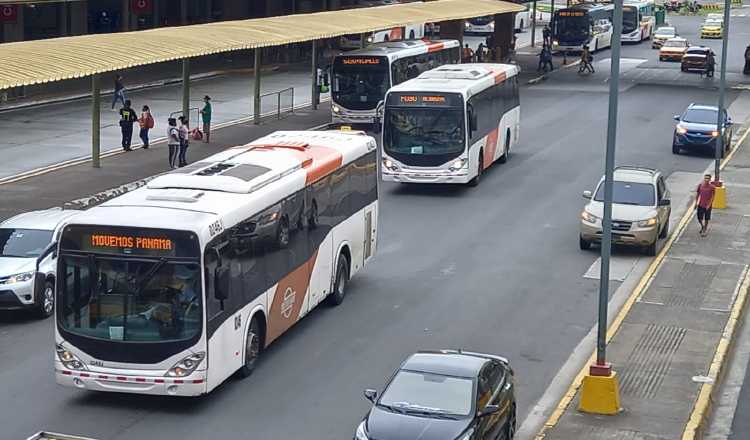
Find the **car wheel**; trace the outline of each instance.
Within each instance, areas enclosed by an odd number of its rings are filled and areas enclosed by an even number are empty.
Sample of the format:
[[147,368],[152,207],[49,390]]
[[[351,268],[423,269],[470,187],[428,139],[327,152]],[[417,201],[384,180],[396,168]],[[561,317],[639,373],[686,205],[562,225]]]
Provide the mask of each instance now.
[[328,304],[332,306],[340,305],[343,301],[346,294],[346,289],[349,278],[349,264],[345,254],[340,254],[336,271],[336,276],[333,289],[326,299]]
[[589,250],[591,247],[591,242],[586,240],[579,236],[579,246],[581,250]]
[[663,239],[668,237],[669,231],[669,217],[668,217],[665,223],[665,224],[661,230],[659,236],[659,238]]
[[36,306],[36,314],[38,318],[43,319],[47,318],[53,314],[54,310],[55,294],[54,286],[53,281],[47,280],[41,293]]
[[654,242],[646,246],[644,251],[647,256],[655,256],[657,252],[657,245],[658,239],[655,239]]
[[283,216],[279,222],[276,237],[276,243],[278,248],[282,249],[286,248],[289,244],[290,237],[289,222],[286,216]]
[[507,440],[512,440],[515,436],[517,426],[516,409],[515,404],[511,408],[511,412],[508,420],[506,426],[506,436],[505,436]]
[[239,369],[237,373],[240,378],[245,378],[251,375],[256,367],[262,348],[262,333],[259,321],[256,317],[253,317],[248,328],[245,344],[245,357],[243,366]]
[[675,154],[680,154],[681,150],[679,146],[673,143],[672,148],[672,153]]
[[480,149],[479,156],[477,174],[473,179],[469,181],[469,186],[474,187],[478,186],[479,182],[480,182],[483,171],[483,151],[481,150]]

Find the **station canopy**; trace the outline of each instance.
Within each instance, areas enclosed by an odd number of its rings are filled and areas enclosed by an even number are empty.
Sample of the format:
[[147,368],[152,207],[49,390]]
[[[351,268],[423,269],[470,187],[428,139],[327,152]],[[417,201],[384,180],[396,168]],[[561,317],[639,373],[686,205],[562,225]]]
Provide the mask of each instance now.
[[515,3],[496,0],[438,0],[427,2],[408,3],[384,6],[212,23],[108,34],[99,34],[0,44],[0,90],[16,87],[85,77],[144,65],[234,51],[268,47],[382,30],[414,23],[429,23],[465,19],[474,17],[523,11],[524,7]]

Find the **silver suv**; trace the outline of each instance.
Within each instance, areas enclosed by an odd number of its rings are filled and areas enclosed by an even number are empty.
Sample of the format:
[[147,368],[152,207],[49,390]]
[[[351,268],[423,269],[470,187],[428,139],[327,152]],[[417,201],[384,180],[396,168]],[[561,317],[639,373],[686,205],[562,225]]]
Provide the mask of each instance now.
[[[612,218],[612,243],[643,247],[647,255],[656,255],[658,238],[667,238],[671,208],[670,193],[662,173],[657,170],[648,168],[620,166],[615,169],[614,176]],[[601,243],[604,191],[604,179],[602,176],[595,191],[584,191],[583,197],[590,200],[581,212],[580,247],[584,251],[590,248],[592,243]]]

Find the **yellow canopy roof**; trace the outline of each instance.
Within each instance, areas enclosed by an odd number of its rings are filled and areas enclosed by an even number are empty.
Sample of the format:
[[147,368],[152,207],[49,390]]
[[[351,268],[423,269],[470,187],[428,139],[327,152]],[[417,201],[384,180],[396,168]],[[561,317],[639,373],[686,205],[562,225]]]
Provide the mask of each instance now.
[[439,22],[488,15],[524,11],[523,5],[497,0],[438,0],[430,2],[410,3],[367,8],[333,11],[214,23],[110,34],[100,34],[0,44],[0,90],[15,87],[77,78],[144,65],[225,52],[281,45],[374,31],[416,23]]

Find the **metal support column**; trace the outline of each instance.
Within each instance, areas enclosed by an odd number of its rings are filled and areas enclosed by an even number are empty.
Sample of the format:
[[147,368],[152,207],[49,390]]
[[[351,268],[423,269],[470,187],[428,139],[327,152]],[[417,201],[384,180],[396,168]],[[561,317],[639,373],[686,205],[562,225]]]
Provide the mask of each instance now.
[[532,11],[534,12],[532,13],[531,34],[531,41],[530,46],[533,47],[535,46],[536,21],[537,13],[537,1],[535,0],[533,2]]
[[92,166],[95,168],[100,168],[100,107],[101,103],[100,88],[100,75],[95,73],[92,77],[92,112],[91,116],[92,120]]
[[261,74],[260,70],[261,66],[261,49],[257,47],[254,51],[254,79],[253,90],[254,88],[253,97],[253,120],[256,125],[260,123],[261,103],[261,95],[260,97],[261,89],[260,84],[261,78]]
[[311,65],[312,73],[312,83],[311,94],[312,110],[318,110],[320,87],[318,83],[318,65],[317,61],[318,53],[318,48],[317,50],[318,43],[315,39],[311,42],[312,46],[312,61]]
[[720,166],[724,145],[724,139],[725,123],[723,115],[725,111],[726,77],[726,66],[728,43],[730,12],[731,4],[730,0],[725,0],[724,12],[723,35],[721,58],[720,76],[719,101],[718,105],[719,111],[717,119],[717,130],[719,134],[716,144],[715,155],[715,160],[714,181],[720,181]]
[[182,114],[189,119],[190,85],[190,60],[187,58],[182,60]]
[[612,222],[613,178],[615,158],[619,88],[620,58],[623,6],[623,0],[614,0],[613,31],[611,46],[611,69],[609,95],[608,122],[605,161],[605,177],[604,198],[603,229],[601,247],[601,257],[598,314],[597,351],[596,362],[597,366],[606,366],[606,341],[609,288]]

